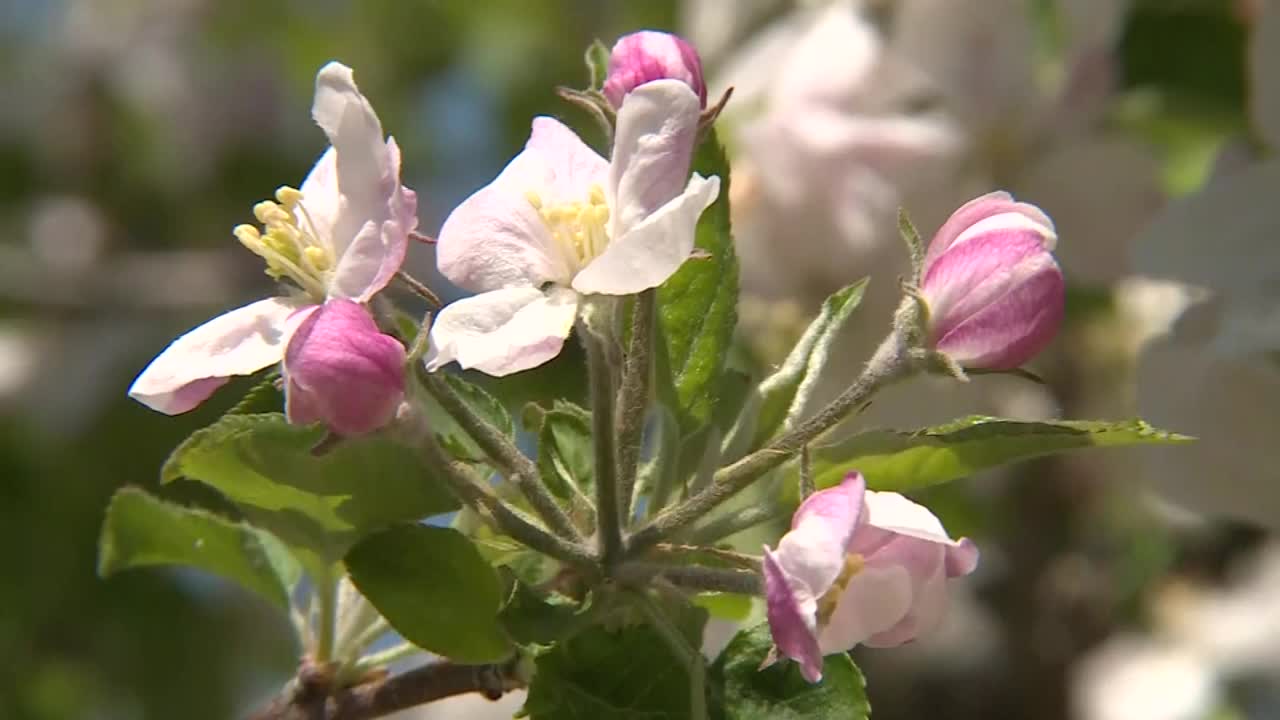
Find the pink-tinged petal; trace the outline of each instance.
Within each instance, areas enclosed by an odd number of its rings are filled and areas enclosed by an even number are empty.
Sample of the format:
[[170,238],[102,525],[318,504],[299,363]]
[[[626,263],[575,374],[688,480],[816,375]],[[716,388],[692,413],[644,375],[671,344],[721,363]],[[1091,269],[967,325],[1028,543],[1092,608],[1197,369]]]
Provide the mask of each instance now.
[[454,360],[465,369],[473,368],[494,376],[503,376],[538,366],[554,358],[560,351],[572,328],[577,313],[578,295],[572,291],[561,288],[545,293],[533,287],[518,287],[492,291],[454,302],[443,309],[432,325],[430,347],[426,361],[428,370],[435,370]]
[[658,31],[640,31],[624,36],[617,41],[611,51],[606,78],[601,91],[615,109],[623,104],[625,96],[639,86],[662,79],[673,79],[686,84],[697,96],[701,107],[705,107],[707,95],[700,58],[693,46],[679,36]]
[[864,641],[865,646],[881,648],[895,647],[914,640],[934,631],[941,624],[949,604],[945,576],[940,572],[935,572],[923,578],[913,578],[912,599],[909,612],[892,627],[869,637]]
[[1007,293],[953,327],[936,339],[936,348],[963,366],[1005,370],[1019,367],[1043,350],[1054,338],[1061,324],[1065,308],[1065,284],[1060,270],[1050,257],[1048,261],[1036,267],[1034,273],[1009,289]]
[[929,302],[931,326],[938,335],[944,334],[957,324],[998,299],[1039,271],[1053,263],[1052,256],[1042,248],[1034,235],[1017,230],[990,232],[979,241],[971,241],[957,245],[936,260],[924,275],[921,290]]
[[309,315],[294,334],[288,345],[283,364],[287,396],[286,409],[291,422],[301,423],[322,421],[337,434],[347,436],[363,435],[386,425],[394,416],[404,394],[404,376],[405,348],[394,338],[380,332],[366,308],[347,299],[332,299]]
[[1016,202],[1010,194],[1004,191],[995,191],[971,200],[954,212],[938,231],[928,247],[924,263],[926,273],[936,259],[953,245],[965,231],[985,219],[1007,213],[1017,213],[1032,221],[1036,228],[1042,228],[1045,232],[1042,236],[1055,238],[1047,241],[1045,247],[1052,249],[1057,240],[1052,220],[1036,206],[1026,203]]
[[899,535],[941,544],[954,544],[936,515],[923,506],[912,501],[899,493],[867,491],[865,501],[867,512],[867,525]]
[[865,91],[883,62],[883,44],[880,34],[864,14],[851,9],[846,3],[831,3],[816,13],[800,36],[790,38],[781,59],[774,58],[769,67],[756,70],[776,72],[776,79],[768,88],[770,106],[776,108],[833,104],[847,105],[850,98],[866,97]]
[[912,582],[907,570],[900,567],[887,566],[883,567],[866,567],[851,578],[838,598],[835,608],[826,624],[819,632],[819,647],[822,654],[830,654],[849,650],[876,634],[892,629],[906,616],[910,609],[912,598]]
[[304,305],[304,301],[282,298],[268,298],[230,311],[213,319],[177,338],[141,372],[129,390],[129,395],[150,408],[170,415],[186,412],[197,406],[231,376],[251,374],[280,361],[292,332],[304,318],[295,312]]
[[579,292],[587,294],[628,295],[659,286],[675,273],[693,251],[698,218],[717,198],[719,191],[719,177],[703,178],[696,174],[689,180],[686,191],[619,237],[615,237],[603,252],[573,277],[572,287]]
[[815,633],[816,625],[816,600],[802,584],[795,584],[769,547],[765,545],[763,563],[767,616],[774,643],[783,655],[799,663],[802,675],[812,684],[821,680],[823,661]]
[[[564,286],[569,281],[570,271],[536,209],[523,197],[499,186],[499,180],[475,193],[456,208],[445,221],[436,244],[438,270],[459,287],[478,293],[512,287],[536,287],[549,282]],[[516,158],[507,169],[536,162],[527,151]]]
[[597,185],[604,189],[609,177],[609,162],[587,145],[568,127],[556,119],[544,116],[533,119],[531,135],[525,149],[540,159],[539,173],[510,179],[522,181],[522,186],[513,188],[519,194],[532,190],[542,193],[544,202],[553,204],[585,201],[592,187]]
[[848,549],[864,518],[863,496],[865,492],[865,483],[860,474],[850,473],[840,485],[814,493],[802,503],[793,516],[792,528],[780,540],[775,555],[777,560],[795,582],[802,584],[813,597],[821,597],[830,589],[844,568]]
[[332,235],[335,253],[341,256],[363,226],[369,220],[381,221],[387,217],[389,200],[399,183],[397,167],[393,169],[392,162],[379,120],[367,100],[356,87],[351,69],[337,62],[329,62],[317,75],[312,117],[328,137],[336,155],[336,177],[342,200],[334,221]]
[[1250,105],[1253,122],[1259,134],[1273,151],[1280,151],[1280,5],[1273,1],[1261,3],[1262,9],[1253,31],[1250,43]]
[[947,578],[953,578],[965,576],[973,572],[977,567],[980,557],[979,549],[973,541],[967,538],[961,538],[946,549],[945,570]]
[[681,194],[688,182],[691,155],[696,138],[700,109],[697,98],[686,84],[674,80],[659,80],[641,86],[627,95],[618,113],[608,185],[605,190],[611,213],[610,236],[616,239],[626,234],[628,230]]
[[[402,265],[407,252],[408,234],[401,222],[388,220],[379,224],[371,220],[362,227],[339,260],[329,283],[328,292],[330,297],[349,299],[363,303],[385,287]],[[416,196],[408,190],[406,203],[416,203]]]

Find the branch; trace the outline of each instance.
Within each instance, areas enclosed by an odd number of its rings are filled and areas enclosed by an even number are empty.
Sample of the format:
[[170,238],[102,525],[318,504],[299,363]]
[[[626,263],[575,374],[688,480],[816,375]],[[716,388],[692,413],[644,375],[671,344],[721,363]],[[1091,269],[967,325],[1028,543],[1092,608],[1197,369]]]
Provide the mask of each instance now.
[[356,686],[338,689],[332,689],[332,673],[324,667],[306,666],[300,669],[297,677],[266,707],[250,716],[248,720],[371,720],[399,711],[450,697],[477,692],[492,700],[500,699],[506,692],[526,686],[519,672],[519,658],[504,664],[478,665],[462,665],[446,661],[426,665],[395,676],[384,676]]

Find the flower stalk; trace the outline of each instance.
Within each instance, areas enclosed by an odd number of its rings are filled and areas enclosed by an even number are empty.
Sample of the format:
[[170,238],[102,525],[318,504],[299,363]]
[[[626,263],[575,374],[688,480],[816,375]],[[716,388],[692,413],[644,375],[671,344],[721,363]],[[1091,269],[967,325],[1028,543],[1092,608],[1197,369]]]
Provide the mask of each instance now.
[[633,310],[631,334],[625,359],[621,388],[619,392],[617,434],[618,496],[625,523],[630,523],[635,491],[644,425],[648,407],[654,322],[656,311],[656,294],[654,290],[646,290],[636,297]]
[[584,323],[578,328],[586,351],[591,405],[591,424],[594,456],[598,552],[606,570],[622,556],[623,546],[617,451],[614,420],[616,387],[614,381],[614,369],[609,359],[608,340]]

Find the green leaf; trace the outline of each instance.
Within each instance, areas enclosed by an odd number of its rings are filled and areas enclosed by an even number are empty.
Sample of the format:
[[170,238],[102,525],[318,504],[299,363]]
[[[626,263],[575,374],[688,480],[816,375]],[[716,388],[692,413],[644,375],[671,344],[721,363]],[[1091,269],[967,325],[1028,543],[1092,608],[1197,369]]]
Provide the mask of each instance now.
[[815,718],[828,718],[844,720],[864,720],[870,716],[870,706],[866,696],[864,677],[846,653],[825,657],[822,682],[812,685],[802,677],[796,664],[785,659],[761,671],[760,666],[772,646],[768,625],[762,624],[737,634],[710,669],[711,683],[723,693],[723,702],[713,705],[713,716],[720,720],[811,720]]
[[402,636],[419,647],[464,663],[498,662],[510,656],[513,648],[497,617],[503,600],[500,578],[467,537],[450,528],[406,524],[396,526],[366,537],[352,548],[344,560],[352,580],[358,589]]
[[584,61],[589,71],[589,90],[601,90],[603,84],[607,77],[610,51],[600,40],[596,38],[585,52]]
[[308,549],[327,561],[336,561],[363,535],[392,524],[455,510],[459,505],[443,484],[437,482],[414,450],[382,436],[343,440],[319,456],[312,451],[326,435],[322,427],[290,425],[281,414],[229,415],[191,436],[172,453],[161,472],[164,483],[184,476],[211,486],[238,505],[250,522],[269,531],[291,545]]
[[580,626],[587,608],[580,606],[568,598],[557,594],[541,595],[522,582],[517,581],[500,615],[503,625],[516,641],[523,644],[550,644],[566,636]]
[[705,592],[694,595],[690,600],[694,605],[706,609],[712,617],[739,622],[746,620],[750,615],[753,609],[752,596],[726,592]]
[[723,151],[712,131],[697,150],[692,163],[693,170],[705,177],[715,175],[721,179],[718,200],[702,214],[696,230],[696,247],[710,257],[690,259],[658,289],[659,316],[658,325],[665,347],[659,350],[659,361],[665,359],[666,370],[677,396],[681,430],[690,431],[710,420],[737,319],[738,266],[731,235],[729,208],[729,168]]
[[235,582],[266,599],[281,609],[288,611],[290,592],[300,578],[300,568],[279,541],[266,532],[244,523],[233,522],[203,510],[185,507],[164,501],[135,488],[123,488],[114,495],[108,507],[99,543],[98,573],[105,578],[127,568],[166,565],[185,565],[206,571]]
[[793,424],[802,411],[827,361],[833,340],[848,318],[861,302],[868,281],[865,278],[834,293],[825,300],[819,313],[810,324],[794,348],[778,370],[759,384],[759,410],[753,447],[758,447],[772,437],[781,426]]
[[284,406],[284,395],[278,386],[281,376],[279,371],[274,369],[267,372],[259,382],[249,389],[239,402],[225,414],[236,415],[275,412],[279,412]]
[[561,498],[569,498],[573,493],[570,484],[589,493],[594,483],[594,451],[591,439],[590,417],[587,411],[571,403],[556,401],[552,409],[544,414],[539,439],[538,465],[542,478],[552,492]]
[[872,489],[906,492],[953,480],[1007,463],[1075,449],[1140,445],[1164,445],[1188,442],[1191,438],[1151,427],[1142,420],[1025,422],[981,416],[972,416],[943,425],[911,431],[875,430],[859,433],[837,444],[818,448],[813,458],[816,484],[820,487],[829,487],[839,483],[847,472],[856,470],[862,473]]
[[[524,708],[532,720],[685,720],[689,719],[689,680],[683,661],[657,632],[647,624],[634,624],[611,629],[601,626],[591,627],[560,642],[552,649],[538,656],[535,673]],[[701,629],[707,614],[699,609],[684,608],[677,622],[694,647],[701,646]]]

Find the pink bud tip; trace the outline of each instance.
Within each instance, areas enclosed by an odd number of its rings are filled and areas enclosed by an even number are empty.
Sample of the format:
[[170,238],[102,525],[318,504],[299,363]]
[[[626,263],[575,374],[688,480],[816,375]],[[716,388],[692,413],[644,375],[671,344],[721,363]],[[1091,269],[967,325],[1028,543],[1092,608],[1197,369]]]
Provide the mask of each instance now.
[[660,79],[677,79],[687,84],[698,96],[702,107],[706,107],[707,91],[703,76],[700,58],[693,46],[679,36],[659,31],[641,31],[626,35],[619,39],[612,49],[609,61],[608,74],[603,86],[603,93],[614,108],[619,108],[626,94],[640,85]]
[[338,435],[351,436],[367,434],[385,425],[393,419],[404,395],[405,348],[395,338],[379,332],[372,318],[363,306],[347,299],[331,299],[307,318],[293,335],[287,348],[283,365],[286,382],[286,407],[289,420],[297,424],[322,422]]
[[1055,336],[1064,314],[1065,284],[1060,269],[1051,252],[1057,239],[1052,221],[1036,206],[1015,201],[1007,192],[994,192],[966,203],[939,230],[926,253],[920,287],[930,309],[929,332],[932,345],[964,367],[1003,370],[1017,368],[1043,350]]

